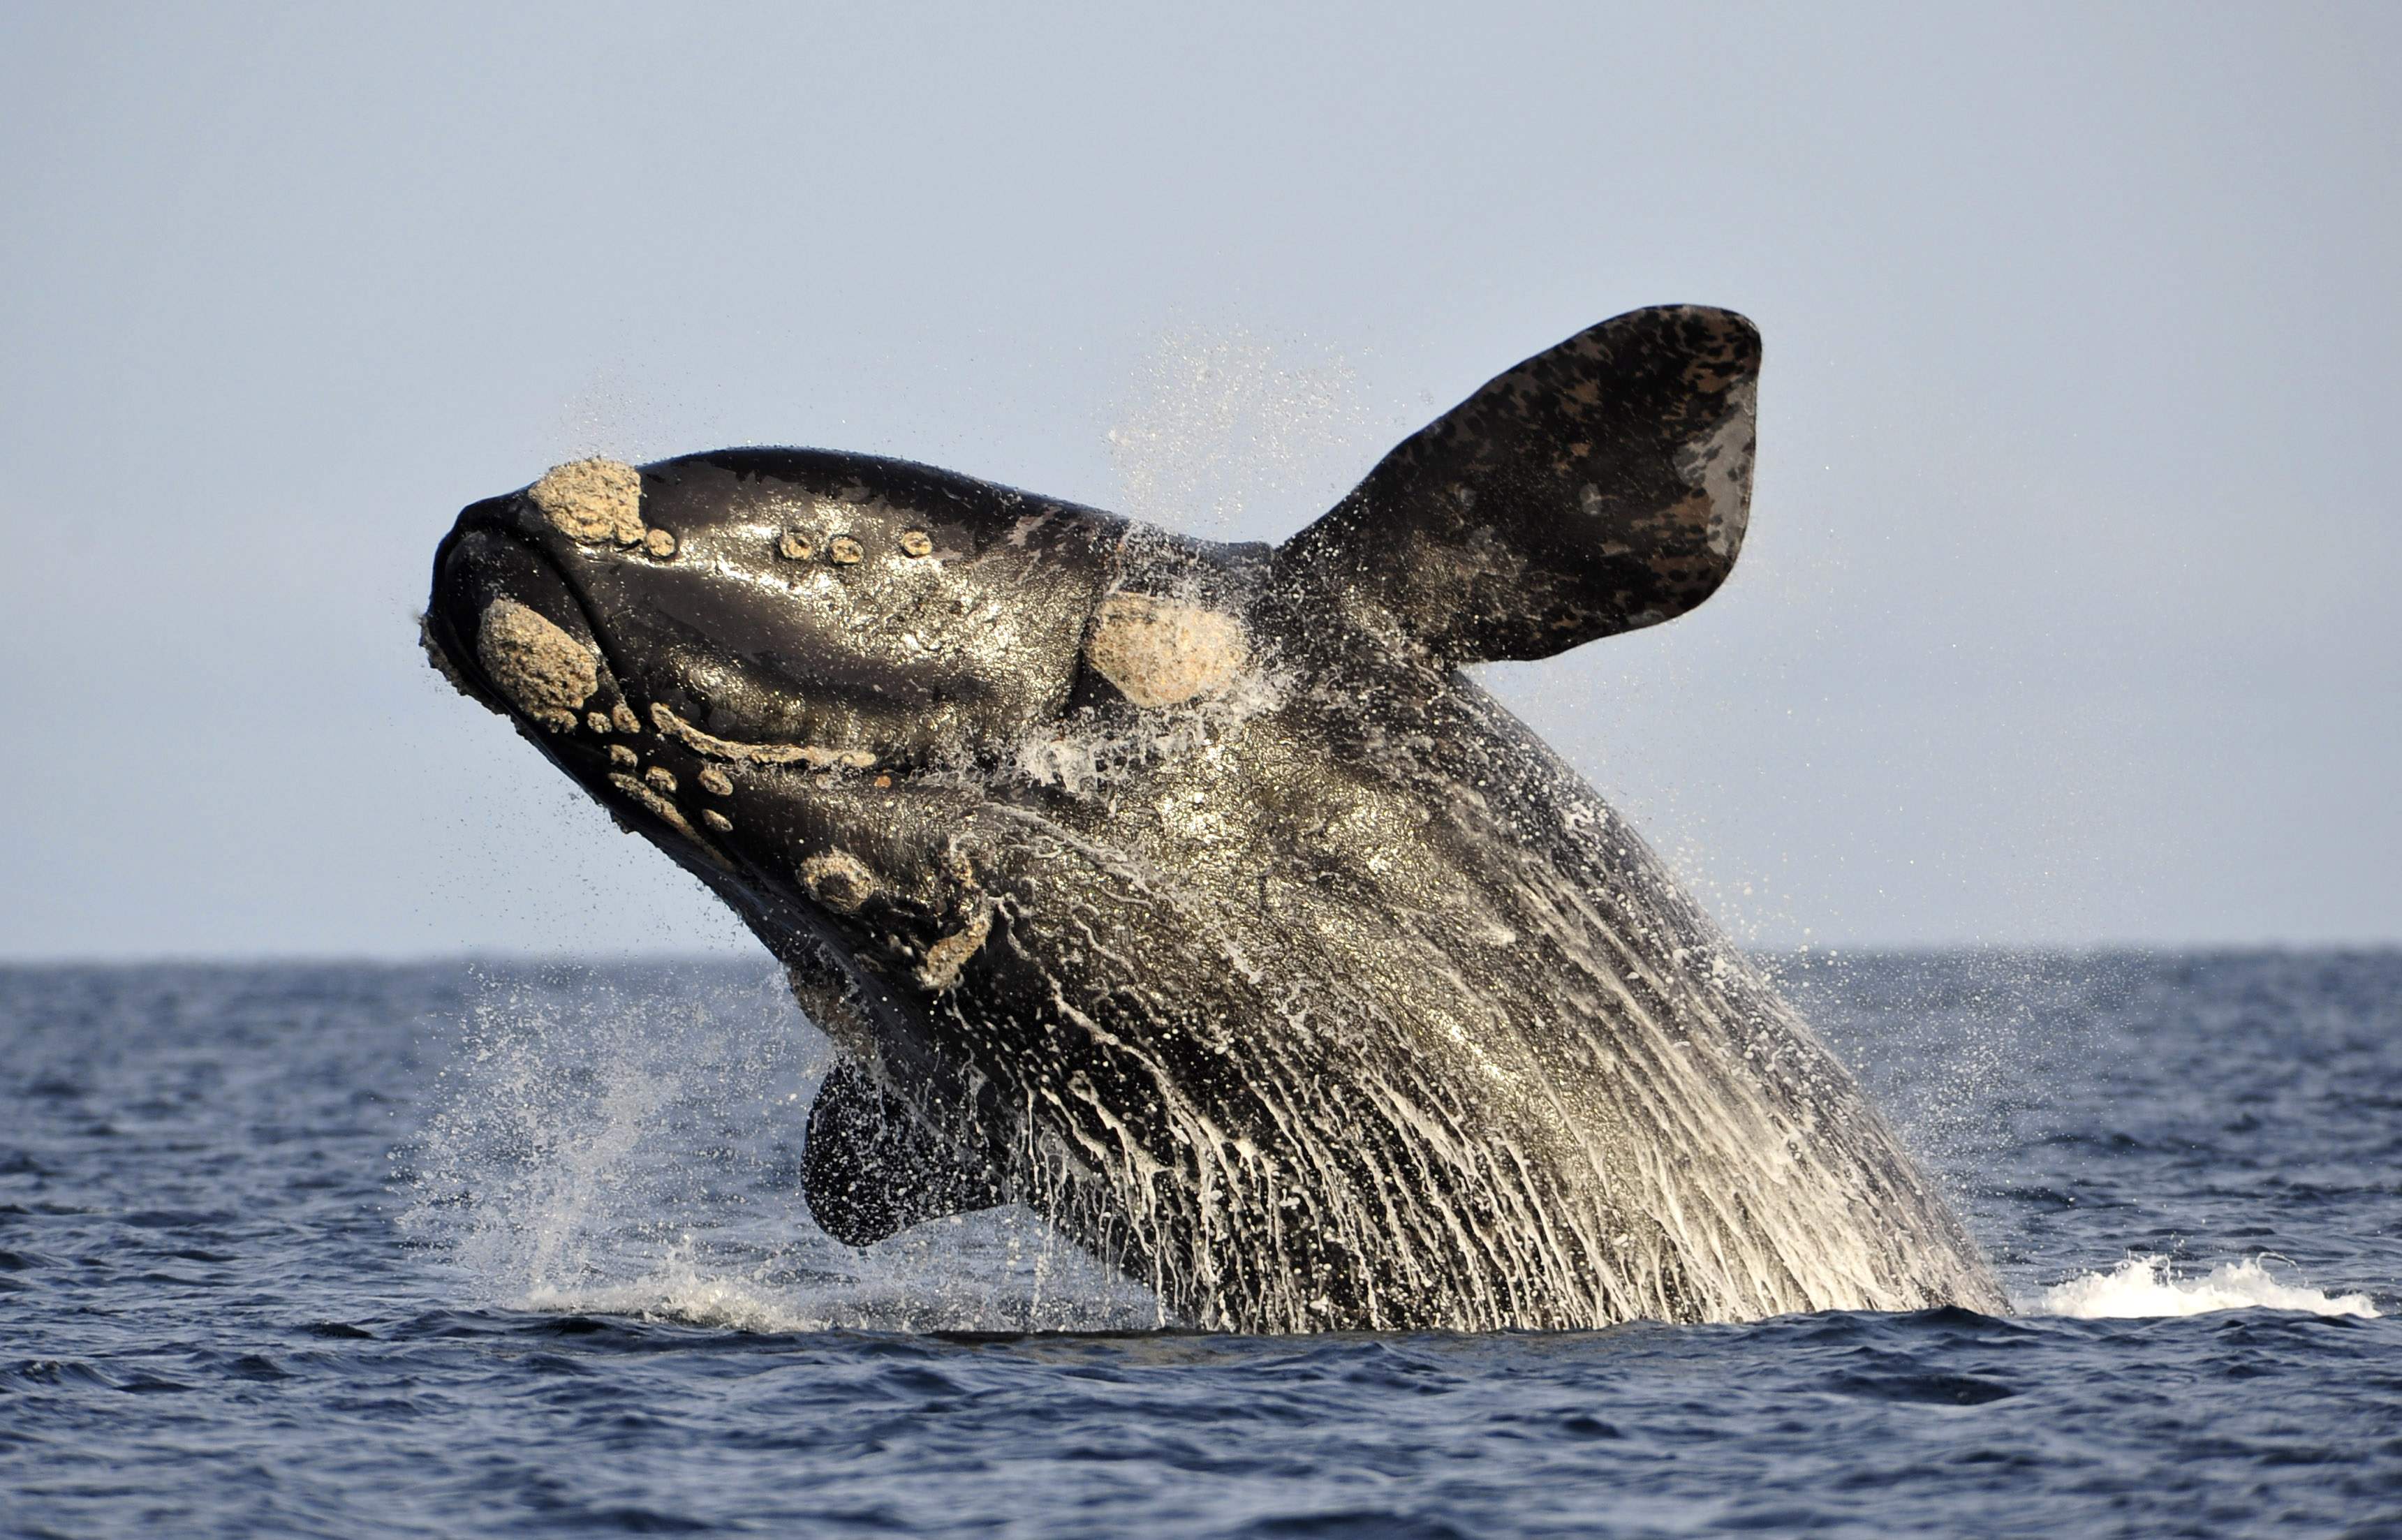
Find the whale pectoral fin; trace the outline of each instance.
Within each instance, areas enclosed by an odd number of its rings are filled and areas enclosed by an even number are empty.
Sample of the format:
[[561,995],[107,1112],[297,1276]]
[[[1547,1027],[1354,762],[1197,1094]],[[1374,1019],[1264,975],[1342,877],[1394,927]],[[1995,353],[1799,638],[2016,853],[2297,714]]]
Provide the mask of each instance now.
[[802,1158],[803,1194],[814,1218],[830,1236],[848,1246],[866,1246],[926,1220],[993,1206],[1008,1201],[1001,1176],[979,1146],[945,1137],[927,1126],[905,1101],[882,1088],[864,1066],[846,1059],[829,1073],[811,1107]]
[[1451,663],[1544,657],[1600,637],[1668,620],[1704,601],[1732,571],[1746,529],[1753,452],[1755,384],[1760,355],[1759,334],[1742,315],[1699,306],[1638,309],[1596,325],[1505,372],[1391,451],[1348,496],[1277,552],[1278,572],[1372,610]]

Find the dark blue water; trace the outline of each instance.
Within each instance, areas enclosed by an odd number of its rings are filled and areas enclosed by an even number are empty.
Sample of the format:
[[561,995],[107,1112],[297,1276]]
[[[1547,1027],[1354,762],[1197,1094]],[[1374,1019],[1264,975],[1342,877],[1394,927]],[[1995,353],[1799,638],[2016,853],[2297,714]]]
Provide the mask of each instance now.
[[2402,1535],[2402,953],[1786,959],[1786,981],[1952,1187],[2021,1304],[2017,1316],[1840,1314],[1558,1336],[1241,1339],[1150,1331],[1150,1304],[1012,1213],[932,1226],[863,1255],[817,1237],[794,1191],[801,1117],[825,1052],[758,968],[640,973],[353,968],[0,969],[0,1530],[11,1534],[671,1533],[1374,1535],[1789,1533]]

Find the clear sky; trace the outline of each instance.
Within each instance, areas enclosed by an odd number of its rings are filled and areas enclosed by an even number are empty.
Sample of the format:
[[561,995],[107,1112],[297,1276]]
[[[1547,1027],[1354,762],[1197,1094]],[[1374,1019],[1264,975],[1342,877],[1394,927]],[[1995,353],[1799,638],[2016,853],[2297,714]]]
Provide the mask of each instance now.
[[810,444],[917,458],[1223,537],[1277,539],[1318,514],[1393,441],[1520,357],[1635,305],[1691,299],[1746,310],[1767,338],[1753,535],[1733,582],[1688,619],[1491,678],[1670,854],[1742,937],[1767,943],[2402,941],[2402,532],[2391,465],[2402,337],[2402,7],[1663,6],[1049,7],[10,6],[0,15],[0,641],[11,698],[0,736],[0,955],[23,956],[681,950],[746,944],[708,897],[423,667],[412,634],[434,545],[460,506],[587,451],[642,459],[746,441]]

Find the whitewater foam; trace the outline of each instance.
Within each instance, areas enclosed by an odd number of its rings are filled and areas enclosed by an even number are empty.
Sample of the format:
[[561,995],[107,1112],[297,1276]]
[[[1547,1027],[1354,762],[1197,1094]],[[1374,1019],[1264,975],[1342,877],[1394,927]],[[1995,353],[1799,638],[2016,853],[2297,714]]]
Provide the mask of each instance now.
[[684,1263],[671,1262],[647,1277],[627,1283],[581,1286],[536,1286],[516,1303],[517,1308],[542,1313],[612,1315],[751,1333],[772,1334],[822,1331],[841,1324],[823,1313],[809,1311],[749,1280],[706,1274]]
[[2379,1317],[2381,1313],[2365,1293],[2332,1294],[2301,1283],[2287,1283],[2272,1275],[2267,1264],[2274,1258],[2262,1255],[2219,1265],[2199,1277],[2179,1277],[2172,1258],[2159,1254],[2133,1254],[2109,1271],[2083,1273],[2040,1291],[2032,1300],[2019,1301],[2022,1313],[2088,1319],[2187,1316],[2229,1310],[2269,1309],[2330,1316]]

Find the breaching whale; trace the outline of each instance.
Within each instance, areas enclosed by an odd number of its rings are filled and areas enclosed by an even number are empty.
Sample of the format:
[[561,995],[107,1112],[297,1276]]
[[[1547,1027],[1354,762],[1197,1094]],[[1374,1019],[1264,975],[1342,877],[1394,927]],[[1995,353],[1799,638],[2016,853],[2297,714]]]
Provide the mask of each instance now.
[[1019,1201],[1153,1290],[1174,1322],[1226,1329],[1591,1327],[1637,1318],[1722,1321],[1815,1309],[2005,1308],[1992,1273],[1956,1217],[1826,1046],[1679,890],[1634,831],[1461,669],[1487,659],[1535,659],[1690,611],[1727,577],[1747,524],[1759,336],[1730,311],[1669,306],[1607,321],[1507,371],[1390,452],[1347,497],[1280,545],[1210,543],[910,462],[816,450],[746,447],[636,466],[587,459],[463,511],[437,551],[423,639],[434,661],[614,813],[722,895],[786,968],[799,1001],[843,1051],[808,1116],[803,1196],[831,1236],[862,1245],[934,1216]]

